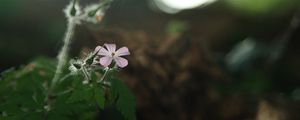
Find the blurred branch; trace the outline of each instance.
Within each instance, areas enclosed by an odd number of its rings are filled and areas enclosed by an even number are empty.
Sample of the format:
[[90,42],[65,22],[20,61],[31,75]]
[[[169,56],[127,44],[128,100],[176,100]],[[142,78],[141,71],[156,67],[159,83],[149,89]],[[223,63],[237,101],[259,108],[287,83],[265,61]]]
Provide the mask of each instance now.
[[271,64],[278,60],[280,56],[281,56],[285,49],[289,40],[295,32],[298,27],[299,27],[300,21],[300,6],[299,6],[293,16],[290,22],[288,27],[287,27],[285,31],[276,38],[275,43],[272,50],[274,50],[275,51],[270,53],[272,53],[269,58],[268,61],[268,63],[272,63]]

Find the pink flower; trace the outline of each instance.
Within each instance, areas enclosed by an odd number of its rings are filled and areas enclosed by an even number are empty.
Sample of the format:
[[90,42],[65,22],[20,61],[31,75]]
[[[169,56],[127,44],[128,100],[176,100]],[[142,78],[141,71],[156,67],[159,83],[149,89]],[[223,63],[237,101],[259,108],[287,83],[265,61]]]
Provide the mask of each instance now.
[[127,47],[123,47],[119,48],[116,52],[116,45],[114,44],[104,44],[104,45],[106,48],[99,46],[96,47],[95,52],[98,52],[98,55],[104,56],[100,58],[100,64],[105,67],[109,66],[112,62],[113,59],[117,65],[118,66],[122,68],[127,66],[128,65],[128,61],[124,58],[120,56],[123,56],[130,55],[130,53]]

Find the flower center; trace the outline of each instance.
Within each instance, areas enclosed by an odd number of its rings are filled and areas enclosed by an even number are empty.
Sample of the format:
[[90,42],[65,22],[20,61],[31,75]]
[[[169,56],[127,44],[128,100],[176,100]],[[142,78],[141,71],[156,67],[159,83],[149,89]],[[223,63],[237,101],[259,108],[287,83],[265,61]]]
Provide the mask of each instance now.
[[111,54],[113,58],[115,54],[115,53],[116,52],[112,52]]

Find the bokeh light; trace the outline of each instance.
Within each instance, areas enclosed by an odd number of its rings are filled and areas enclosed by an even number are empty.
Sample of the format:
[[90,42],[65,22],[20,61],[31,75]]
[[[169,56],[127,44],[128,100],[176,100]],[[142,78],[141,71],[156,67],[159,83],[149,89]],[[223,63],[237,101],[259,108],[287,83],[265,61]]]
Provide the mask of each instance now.
[[188,9],[192,9],[203,5],[206,5],[215,1],[217,0],[187,0],[189,1],[181,0],[154,0],[155,3],[159,9],[167,13],[176,13],[182,10]]

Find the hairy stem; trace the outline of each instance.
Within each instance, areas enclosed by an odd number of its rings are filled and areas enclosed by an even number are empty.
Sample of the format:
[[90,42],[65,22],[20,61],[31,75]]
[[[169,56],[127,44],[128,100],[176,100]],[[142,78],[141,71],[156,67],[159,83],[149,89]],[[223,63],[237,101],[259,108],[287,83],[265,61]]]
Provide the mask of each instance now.
[[55,86],[61,76],[63,69],[63,68],[65,65],[67,61],[67,58],[70,44],[75,30],[76,24],[77,23],[75,23],[71,20],[69,20],[68,23],[67,28],[67,32],[66,30],[65,36],[63,42],[64,40],[64,43],[61,50],[58,55],[58,62],[55,73],[54,77],[51,82],[50,91],[50,93]]
[[90,77],[91,79],[90,75],[87,70],[85,66],[83,66],[82,71],[85,77],[85,80],[90,81]]
[[110,68],[109,68],[105,70],[105,72],[100,80],[99,82],[98,80],[98,83],[102,83],[110,70]]
[[68,74],[67,74],[60,78],[58,82],[63,82],[63,81],[73,75],[70,73]]
[[64,65],[66,64],[69,47],[69,46],[71,42],[72,37],[74,33],[76,25],[77,24],[72,21],[74,20],[68,20],[67,28],[67,32],[66,30],[64,38],[64,43],[61,50],[60,51],[58,55],[58,63],[56,69],[55,74],[51,82],[50,87],[47,91],[47,94],[45,100],[46,105],[43,107],[46,109],[45,116],[44,115],[45,119],[46,119],[51,108],[51,98],[53,90],[57,83],[58,82],[59,82],[63,69]]

